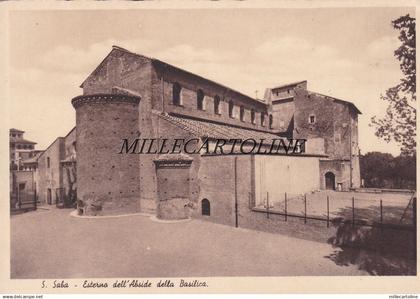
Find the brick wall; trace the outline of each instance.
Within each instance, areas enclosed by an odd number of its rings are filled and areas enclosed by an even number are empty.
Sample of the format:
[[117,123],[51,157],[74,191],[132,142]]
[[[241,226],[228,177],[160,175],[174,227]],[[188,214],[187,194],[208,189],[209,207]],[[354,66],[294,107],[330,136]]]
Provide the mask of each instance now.
[[[99,93],[115,93],[115,87],[126,89],[140,96],[141,100],[138,106],[138,114],[137,121],[130,120],[135,131],[144,138],[152,138],[156,136],[156,121],[155,116],[151,113],[152,105],[156,105],[160,102],[159,82],[155,72],[153,71],[150,59],[142,56],[130,53],[126,51],[114,48],[103,62],[87,79],[83,84],[83,92],[85,95]],[[155,172],[152,155],[136,155],[138,160],[139,168],[139,190],[145,212],[151,212],[155,210],[154,204],[156,199],[156,182],[155,177],[149,174]],[[124,119],[125,115],[120,115],[120,119]]]
[[350,187],[350,161],[330,160],[320,160],[320,183],[321,189],[326,189],[326,181],[325,177],[326,173],[330,172],[334,174],[335,178],[335,186],[338,190],[341,183],[341,190],[348,190]]
[[[348,105],[341,103],[334,102],[323,97],[314,94],[310,94],[306,91],[302,90],[296,90],[296,95],[295,100],[296,110],[294,118],[294,128],[295,126],[294,136],[301,138],[306,138],[321,137],[325,139],[325,153],[332,159],[350,159],[350,147],[351,117]],[[310,125],[309,121],[311,115],[315,116],[315,123]]]
[[[163,108],[165,112],[172,112],[206,119],[240,126],[248,128],[263,130],[269,130],[268,125],[267,106],[263,103],[239,94],[221,86],[210,82],[209,81],[185,72],[168,69],[163,70],[157,66],[156,71],[161,79],[163,75],[163,80],[156,84],[156,95],[160,92],[160,96],[156,97],[156,103],[155,107]],[[173,85],[176,81],[181,87],[181,99],[182,105],[173,105]],[[197,92],[200,88],[204,94],[204,110],[197,109]],[[217,95],[220,99],[219,113],[215,113],[214,106],[214,100]],[[234,117],[229,117],[229,103],[231,100],[234,105]],[[244,106],[244,121],[240,121],[239,114],[240,106]],[[255,124],[251,124],[251,110],[255,110]],[[261,127],[261,114],[265,114],[265,125]]]
[[[233,156],[202,156],[200,168],[198,175],[198,182],[200,189],[198,198],[197,207],[194,212],[194,217],[219,223],[234,226],[235,187],[234,182],[234,161]],[[202,215],[201,202],[204,198],[210,201],[210,216]]]
[[188,155],[178,154],[167,154],[169,155],[164,155],[155,160],[158,196],[156,216],[161,219],[171,220],[178,219],[187,219],[190,215],[190,207],[192,207],[190,196],[190,182],[191,178],[190,173],[190,169],[192,160]]
[[93,215],[114,214],[135,213],[140,211],[140,196],[139,177],[140,173],[138,155],[119,154],[122,145],[121,138],[133,139],[138,137],[138,104],[123,102],[114,102],[112,100],[100,102],[87,102],[76,108],[77,159],[78,199],[84,202],[78,206],[83,209],[84,214]]
[[[258,212],[251,209],[255,204],[255,186],[254,175],[255,171],[253,158],[251,156],[237,155],[236,187],[238,210],[238,226],[244,228],[282,234],[311,240],[325,242],[330,238],[334,236],[336,232],[336,228],[332,227],[327,228],[326,223],[320,221],[308,220],[306,225],[302,219],[289,217],[287,222],[282,215],[271,215],[268,219],[266,213]],[[199,176],[201,188],[200,191],[200,201],[204,198],[209,199],[211,206],[211,216],[201,216],[201,205],[195,210],[194,217],[205,220],[227,225],[235,226],[236,221],[235,204],[235,156],[202,156],[201,167]]]

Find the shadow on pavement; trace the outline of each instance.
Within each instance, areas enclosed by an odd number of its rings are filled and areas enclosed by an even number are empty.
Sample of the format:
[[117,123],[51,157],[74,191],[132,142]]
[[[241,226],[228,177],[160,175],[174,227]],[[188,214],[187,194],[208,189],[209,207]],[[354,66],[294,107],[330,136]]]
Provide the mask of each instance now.
[[[358,221],[354,226],[352,220],[345,220],[341,217],[333,219],[332,224],[337,228],[335,236],[331,237],[328,242],[337,248],[333,253],[325,257],[333,261],[340,266],[357,265],[360,270],[364,270],[373,275],[416,275],[416,242],[415,237],[416,231],[413,226],[388,224],[384,225],[375,222],[370,226],[364,226],[367,221]],[[348,211],[342,211],[342,216],[348,216]]]

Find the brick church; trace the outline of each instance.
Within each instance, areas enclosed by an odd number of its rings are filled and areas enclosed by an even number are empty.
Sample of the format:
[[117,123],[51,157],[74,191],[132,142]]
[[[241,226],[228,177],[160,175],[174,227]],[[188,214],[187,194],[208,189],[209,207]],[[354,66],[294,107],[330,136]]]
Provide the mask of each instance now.
[[[353,103],[307,90],[307,82],[303,81],[266,89],[263,99],[255,99],[230,88],[159,60],[133,53],[125,49],[114,46],[111,51],[81,85],[84,93],[71,101],[76,112],[76,128],[58,142],[59,156],[55,158],[45,151],[40,159],[57,160],[57,169],[38,165],[39,177],[49,177],[53,171],[62,172],[57,186],[66,190],[70,181],[72,190],[77,188],[77,203],[79,215],[112,215],[138,213],[152,213],[163,219],[181,219],[189,217],[206,218],[215,222],[232,225],[246,219],[252,222],[253,208],[282,199],[285,193],[291,197],[322,189],[347,190],[360,187],[358,135],[358,116],[360,112]],[[195,138],[202,140],[246,138],[260,139],[301,138],[307,140],[303,153],[292,155],[281,153],[273,155],[170,154],[165,155],[141,154],[120,154],[122,138],[188,139]],[[46,201],[54,186],[39,182],[36,186],[45,186],[38,191],[41,201]],[[75,176],[65,179],[70,167],[75,169]]]

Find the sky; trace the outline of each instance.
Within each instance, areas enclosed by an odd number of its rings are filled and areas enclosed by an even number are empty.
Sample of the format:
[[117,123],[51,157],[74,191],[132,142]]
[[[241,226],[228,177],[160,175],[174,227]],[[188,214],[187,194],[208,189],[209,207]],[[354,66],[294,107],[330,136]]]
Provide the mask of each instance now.
[[36,149],[46,149],[58,136],[65,136],[75,125],[75,112],[70,99],[82,93],[80,85],[111,50],[112,45],[117,45],[134,52],[159,59],[205,77],[249,95],[263,97],[265,88],[307,79],[309,90],[353,102],[363,114],[359,116],[359,141],[361,152],[380,151],[399,155],[399,146],[394,143],[387,143],[374,135],[374,128],[369,127],[371,117],[385,115],[386,103],[379,98],[388,88],[397,85],[402,76],[398,62],[392,54],[399,45],[398,32],[391,25],[391,21],[408,13],[414,15],[413,8],[384,8],[248,9],[209,9],[193,10],[187,9],[95,10],[11,11],[9,17],[9,103],[10,126],[26,131],[25,137],[38,143]]

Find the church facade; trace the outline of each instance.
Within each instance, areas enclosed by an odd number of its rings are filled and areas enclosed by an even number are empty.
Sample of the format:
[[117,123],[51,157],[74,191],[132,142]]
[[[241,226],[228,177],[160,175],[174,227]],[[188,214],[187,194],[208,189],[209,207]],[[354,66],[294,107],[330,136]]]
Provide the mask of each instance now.
[[[75,150],[74,160],[77,177],[77,204],[79,215],[116,215],[136,213],[151,213],[162,219],[204,218],[219,223],[233,225],[252,215],[252,208],[267,206],[282,199],[285,193],[291,197],[322,189],[347,190],[360,187],[360,179],[357,122],[359,111],[352,103],[309,91],[304,81],[267,89],[262,100],[255,99],[222,85],[159,60],[140,55],[114,45],[112,50],[82,84],[83,94],[74,98],[72,102],[76,112]],[[209,141],[213,147],[217,139],[232,140],[240,138],[257,140],[290,139],[307,139],[304,148],[299,154],[288,154],[281,151],[275,154],[244,155],[236,152],[228,155],[205,153],[152,154],[148,153],[121,152],[122,140],[153,139],[159,144],[164,138],[170,143],[177,139],[197,139],[199,144]],[[44,196],[44,190],[39,190],[40,197]]]

